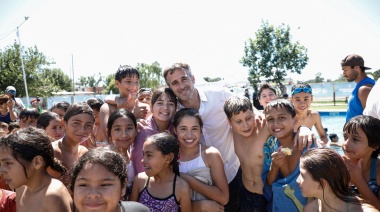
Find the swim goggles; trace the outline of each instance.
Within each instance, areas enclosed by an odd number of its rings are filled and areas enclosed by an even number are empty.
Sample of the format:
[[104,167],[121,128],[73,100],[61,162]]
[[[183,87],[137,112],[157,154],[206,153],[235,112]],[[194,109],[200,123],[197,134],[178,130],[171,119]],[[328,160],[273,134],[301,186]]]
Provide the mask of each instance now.
[[8,90],[7,93],[9,94],[16,95],[16,91],[12,90]]
[[292,95],[299,94],[297,93],[304,92],[312,94],[312,89],[308,87],[304,86],[306,87],[300,87],[296,88],[292,91]]

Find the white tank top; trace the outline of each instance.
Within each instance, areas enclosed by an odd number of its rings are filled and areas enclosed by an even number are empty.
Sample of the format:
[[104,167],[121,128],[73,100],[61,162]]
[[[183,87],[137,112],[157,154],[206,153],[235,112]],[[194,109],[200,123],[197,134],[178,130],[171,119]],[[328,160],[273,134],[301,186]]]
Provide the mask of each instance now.
[[202,167],[206,167],[206,166],[201,155],[201,144],[199,144],[199,156],[194,159],[193,159],[189,161],[181,161],[180,159],[179,171],[183,173],[186,173],[194,169],[200,168]]

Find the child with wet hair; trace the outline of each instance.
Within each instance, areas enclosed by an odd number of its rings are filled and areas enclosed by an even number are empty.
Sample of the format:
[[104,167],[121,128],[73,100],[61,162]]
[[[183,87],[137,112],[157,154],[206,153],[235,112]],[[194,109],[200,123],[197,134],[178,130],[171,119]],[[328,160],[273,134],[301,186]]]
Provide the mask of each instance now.
[[311,130],[313,126],[314,126],[320,138],[319,142],[323,147],[328,143],[328,139],[326,133],[322,124],[321,118],[318,111],[310,109],[311,104],[313,100],[312,90],[311,86],[307,83],[298,83],[293,86],[291,90],[291,95],[290,100],[294,106],[297,115],[298,121],[296,124],[295,129],[301,126],[308,126]]
[[37,127],[37,121],[40,115],[40,113],[38,109],[34,108],[26,108],[22,110],[19,115],[19,125],[21,129],[31,127]]
[[37,128],[44,129],[46,133],[50,138],[52,142],[59,139],[63,137],[63,130],[64,130],[60,119],[58,114],[55,113],[50,111],[48,111],[41,114],[37,121]]
[[54,156],[54,152],[51,143],[50,139],[42,129],[30,128],[22,129],[5,137],[0,138],[0,173],[10,188],[16,190],[17,202],[17,211],[61,211],[63,212],[72,211],[72,199],[66,187],[58,180],[52,178],[47,171],[47,167],[61,174],[66,173],[66,170]]
[[[75,207],[78,212],[89,211],[115,212],[116,211],[128,211],[151,212],[148,208],[141,204],[136,202],[121,201],[121,198],[125,195],[127,180],[126,164],[124,158],[116,152],[105,148],[96,148],[89,151],[82,156],[75,165],[72,170],[71,177],[71,182],[69,187],[73,194]],[[95,198],[97,202],[101,202],[102,204],[92,203],[88,201]]]
[[349,188],[350,180],[350,174],[341,156],[336,151],[325,148],[315,148],[306,152],[301,156],[300,163],[300,174],[297,179],[297,181],[304,197],[317,198],[307,203],[305,206],[303,211],[377,211],[374,207],[368,204],[362,204],[363,200],[352,193]]
[[57,103],[52,106],[49,110],[49,111],[54,112],[58,114],[61,120],[63,120],[63,118],[66,112],[70,105],[71,104],[65,101],[61,101]]

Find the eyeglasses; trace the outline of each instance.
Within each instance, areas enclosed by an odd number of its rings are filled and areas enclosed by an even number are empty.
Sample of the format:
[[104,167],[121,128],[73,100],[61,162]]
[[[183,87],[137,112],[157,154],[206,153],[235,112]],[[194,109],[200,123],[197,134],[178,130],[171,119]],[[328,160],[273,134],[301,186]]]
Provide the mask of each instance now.
[[296,88],[292,91],[292,95],[299,94],[297,93],[304,92],[312,94],[312,89],[306,86],[304,87],[300,87]]

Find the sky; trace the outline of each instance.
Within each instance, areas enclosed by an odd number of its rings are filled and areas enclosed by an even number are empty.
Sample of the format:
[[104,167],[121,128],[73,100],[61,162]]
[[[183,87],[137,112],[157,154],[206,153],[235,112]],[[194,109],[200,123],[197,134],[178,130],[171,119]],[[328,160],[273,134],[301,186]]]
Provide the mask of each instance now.
[[[341,73],[340,61],[349,54],[355,53],[361,55],[365,61],[365,66],[371,67],[373,72],[380,69],[380,0],[316,0],[312,1],[296,0],[266,0],[236,0],[232,1],[220,0],[194,0],[190,1],[180,0],[141,0],[137,1],[125,0],[109,0],[105,1],[93,0],[0,0],[0,49],[10,46],[17,38],[15,30],[20,24],[20,39],[23,46],[30,47],[35,46],[55,63],[53,67],[60,68],[72,78],[72,66],[74,70],[74,77],[96,75],[100,73],[105,76],[116,72],[118,67],[126,64],[135,66],[139,63],[152,63],[157,60],[163,69],[176,62],[184,62],[190,65],[196,80],[205,77],[219,77],[231,80],[245,80],[248,76],[248,68],[241,65],[240,60],[244,55],[244,44],[250,38],[255,39],[255,33],[260,28],[262,20],[266,20],[271,24],[278,26],[283,23],[290,26],[293,43],[297,41],[308,49],[309,63],[300,74],[288,74],[295,80],[305,80],[314,78],[319,71],[325,79],[337,79]],[[30,18],[23,23],[25,16]]]

